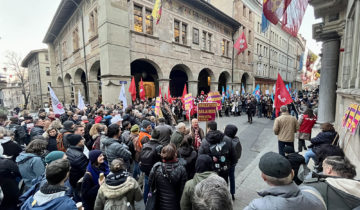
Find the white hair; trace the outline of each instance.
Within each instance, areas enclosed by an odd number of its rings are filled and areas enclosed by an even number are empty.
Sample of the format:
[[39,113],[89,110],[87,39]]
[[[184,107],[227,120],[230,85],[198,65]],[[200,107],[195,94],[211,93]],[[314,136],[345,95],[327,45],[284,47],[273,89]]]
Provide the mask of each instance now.
[[176,126],[176,130],[179,131],[179,129],[180,129],[187,126],[183,123],[181,122]]

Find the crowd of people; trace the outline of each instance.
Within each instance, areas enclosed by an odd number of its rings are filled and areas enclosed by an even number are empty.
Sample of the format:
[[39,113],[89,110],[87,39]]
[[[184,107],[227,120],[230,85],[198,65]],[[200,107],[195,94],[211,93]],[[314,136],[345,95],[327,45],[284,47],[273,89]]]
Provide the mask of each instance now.
[[[155,116],[154,101],[137,101],[131,106],[125,108],[122,103],[115,105],[94,105],[82,110],[72,107],[61,115],[41,109],[34,117],[27,110],[12,116],[0,115],[0,196],[1,200],[0,209],[134,209],[137,202],[144,202],[146,209],[173,210],[238,209],[232,204],[236,193],[235,174],[236,166],[241,157],[242,149],[240,141],[237,135],[238,127],[230,123],[221,131],[215,121],[208,122],[206,132],[200,127],[195,112],[188,116],[184,113],[181,100],[162,101],[161,116]],[[353,179],[356,175],[355,168],[346,158],[340,148],[336,147],[336,133],[330,123],[322,125],[323,132],[311,139],[311,129],[317,118],[310,107],[316,108],[316,100],[305,97],[294,104],[282,107],[280,117],[276,118],[273,129],[279,140],[279,153],[270,152],[263,155],[259,163],[262,179],[272,187],[258,194],[262,197],[252,201],[245,209],[351,209],[360,205],[360,194],[355,190],[360,184]],[[264,96],[257,99],[250,95],[246,97],[231,97],[225,99],[223,111],[225,115],[247,113],[251,124],[253,116],[273,118],[272,97]],[[299,149],[306,149],[306,140],[310,140],[312,144],[303,157],[294,151],[294,133],[299,130]],[[306,165],[310,158],[316,161],[317,169],[311,173],[305,173]],[[201,95],[195,99],[195,104],[206,100],[206,95]],[[188,125],[181,121],[185,117],[190,117],[192,122]],[[289,108],[298,119],[288,113]],[[305,171],[302,177],[298,175],[301,170]],[[315,181],[308,177],[316,177]]]

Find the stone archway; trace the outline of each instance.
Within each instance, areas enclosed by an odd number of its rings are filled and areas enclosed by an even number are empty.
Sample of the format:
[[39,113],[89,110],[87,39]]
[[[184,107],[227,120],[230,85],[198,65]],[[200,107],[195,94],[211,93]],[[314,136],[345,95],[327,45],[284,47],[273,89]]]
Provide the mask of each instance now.
[[190,70],[189,67],[183,64],[177,64],[179,65],[175,65],[172,69],[169,76],[170,81],[169,86],[170,84],[170,88],[171,96],[174,97],[181,97],[184,89],[185,83],[187,87],[187,91],[189,94],[189,81],[192,81],[193,78]]
[[131,64],[131,76],[134,76],[135,80],[136,87],[137,97],[139,97],[139,90],[141,78],[143,81],[145,92],[145,96],[149,98],[153,98],[157,96],[159,93],[159,74],[158,76],[159,71],[159,67],[152,61],[151,61],[144,59],[136,59],[138,60],[134,60]]
[[241,85],[244,86],[245,91],[246,93],[250,93],[253,88],[253,81],[250,75],[246,72],[242,74],[241,81]]
[[227,71],[223,71],[220,75],[219,77],[218,84],[218,89],[219,93],[223,94],[222,93],[222,89],[224,89],[224,91],[226,91],[228,83],[230,79],[230,75]]
[[[93,104],[97,102],[101,103],[102,101],[102,89],[101,74],[100,61],[95,61],[90,68],[88,79],[88,85],[89,91],[85,91],[88,92],[89,96],[87,96],[88,100],[90,104]],[[86,78],[87,77],[83,78],[86,82]]]
[[201,70],[198,77],[198,90],[197,92],[199,96],[203,90],[204,92],[205,95],[211,91],[211,84],[215,78],[214,74],[213,73],[210,69],[206,68],[205,68]]
[[[79,93],[78,92],[79,89],[80,91],[82,96],[85,97],[85,101],[88,101],[88,96],[87,92],[88,87],[86,79],[86,75],[84,71],[85,70],[83,70],[79,68],[75,72],[74,78],[75,94]],[[74,98],[77,100],[77,97]]]
[[[74,94],[73,83],[71,75],[68,73],[67,73],[64,78],[64,82],[65,96],[65,103],[68,103],[73,104],[74,102]],[[66,100],[69,99],[71,100]]]

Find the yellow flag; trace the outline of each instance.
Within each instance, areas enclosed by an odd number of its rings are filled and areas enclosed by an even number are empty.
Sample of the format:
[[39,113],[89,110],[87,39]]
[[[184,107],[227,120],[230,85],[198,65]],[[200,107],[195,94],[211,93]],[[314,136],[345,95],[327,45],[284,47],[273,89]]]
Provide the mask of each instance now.
[[158,24],[160,20],[162,11],[162,0],[156,0],[152,13],[152,16],[155,21],[156,19],[156,24]]

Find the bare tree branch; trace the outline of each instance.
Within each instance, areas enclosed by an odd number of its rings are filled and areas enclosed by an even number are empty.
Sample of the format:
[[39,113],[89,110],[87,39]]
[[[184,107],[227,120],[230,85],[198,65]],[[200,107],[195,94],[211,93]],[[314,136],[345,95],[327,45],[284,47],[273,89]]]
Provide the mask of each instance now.
[[30,93],[29,88],[29,81],[28,77],[27,70],[26,68],[21,67],[21,63],[22,59],[20,55],[12,51],[8,51],[4,57],[8,60],[5,64],[8,70],[14,73],[19,82],[21,86],[21,91],[24,98],[24,109],[27,109],[27,107],[29,100]]

